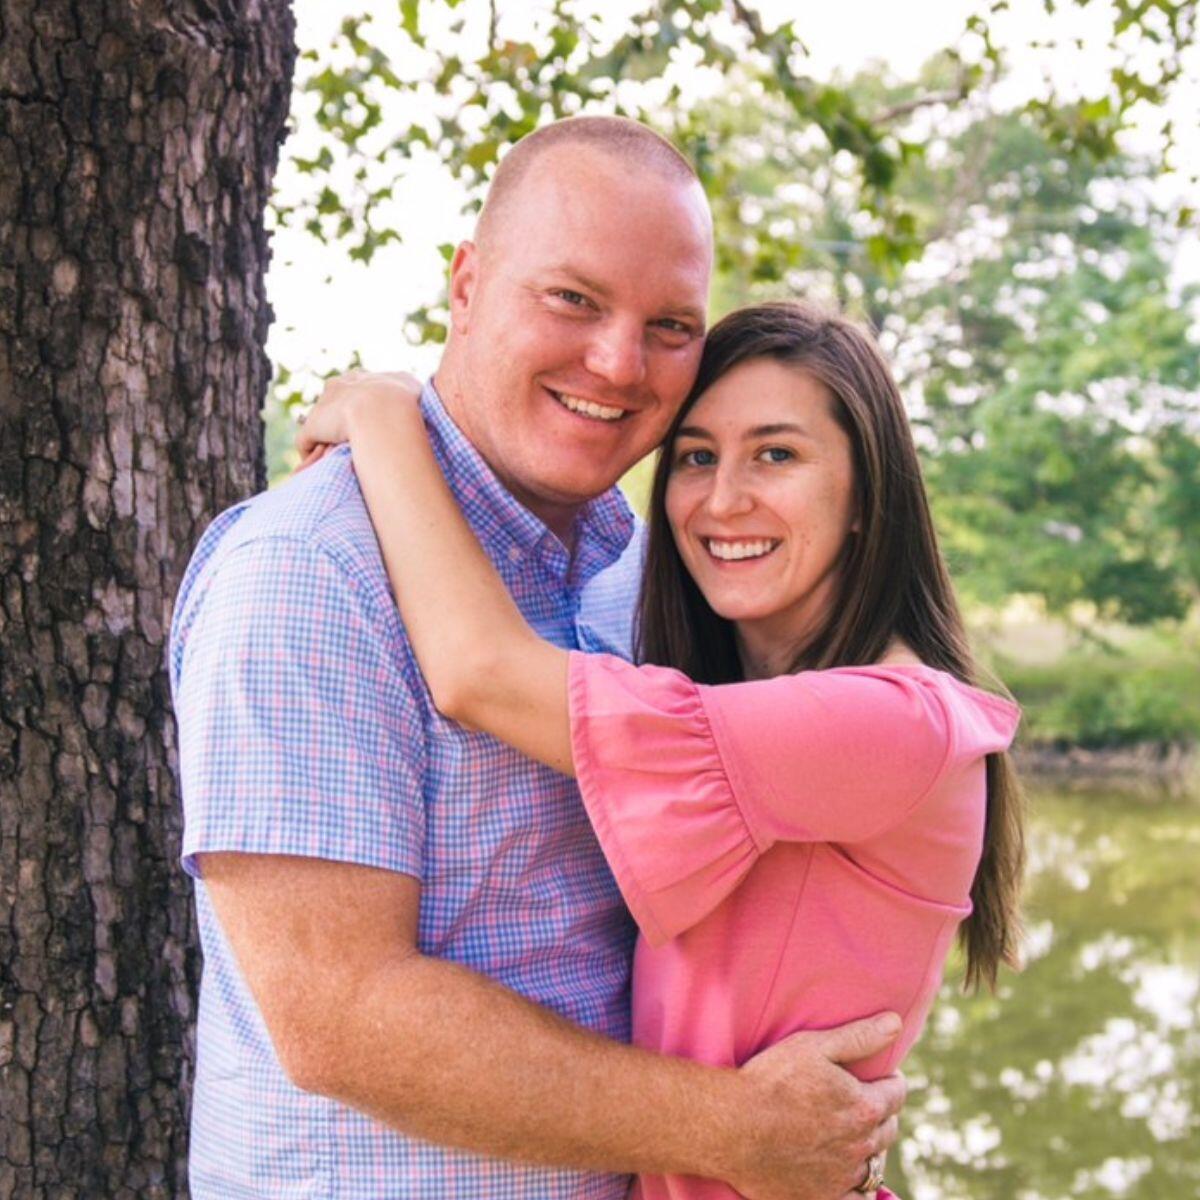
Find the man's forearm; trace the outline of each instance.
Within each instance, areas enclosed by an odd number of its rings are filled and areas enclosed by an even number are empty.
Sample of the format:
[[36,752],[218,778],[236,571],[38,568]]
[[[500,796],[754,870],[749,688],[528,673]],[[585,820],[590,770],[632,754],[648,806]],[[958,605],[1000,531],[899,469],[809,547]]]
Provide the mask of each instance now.
[[728,1178],[738,1173],[732,1149],[746,1144],[737,1127],[739,1114],[750,1112],[749,1084],[737,1072],[641,1051],[593,1034],[473,972],[447,961],[415,955],[382,968],[341,1011],[324,1014],[325,1037],[315,1027],[304,1040],[317,1042],[295,1055],[297,1082],[364,1111],[412,1136],[496,1156],[539,1164],[618,1172],[687,1173]]
[[720,1178],[757,1200],[824,1200],[841,1195],[861,1178],[864,1162],[894,1142],[904,1086],[897,1080],[862,1085],[837,1064],[867,1059],[893,1040],[900,1020],[859,1021],[838,1030],[802,1033],[768,1049],[735,1071],[633,1049],[590,1033],[464,967],[416,952],[420,889],[417,879],[383,870],[287,856],[214,853],[202,856],[204,883],[288,1076],[300,1087],[336,1098],[414,1136],[501,1157],[586,1169],[691,1174]]

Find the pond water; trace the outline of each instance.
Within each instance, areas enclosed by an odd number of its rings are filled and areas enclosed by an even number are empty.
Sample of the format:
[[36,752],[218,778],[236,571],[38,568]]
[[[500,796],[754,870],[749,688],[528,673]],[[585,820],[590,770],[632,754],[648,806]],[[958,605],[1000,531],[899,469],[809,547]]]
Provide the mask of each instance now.
[[906,1200],[1062,1200],[1067,1197],[1200,1198],[1200,802],[1038,788],[1032,796],[1026,968],[1019,976],[1006,971],[996,996],[962,997],[951,971],[922,1041],[905,1065],[910,1087],[901,1146],[888,1159],[888,1182]]

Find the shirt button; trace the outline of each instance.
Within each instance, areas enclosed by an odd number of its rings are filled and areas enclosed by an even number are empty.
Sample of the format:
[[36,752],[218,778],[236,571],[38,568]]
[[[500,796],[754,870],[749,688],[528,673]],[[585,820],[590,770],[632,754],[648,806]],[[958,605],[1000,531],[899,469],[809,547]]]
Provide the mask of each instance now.
[[507,556],[510,563],[516,563],[520,560],[521,556],[520,548],[514,545],[509,548]]

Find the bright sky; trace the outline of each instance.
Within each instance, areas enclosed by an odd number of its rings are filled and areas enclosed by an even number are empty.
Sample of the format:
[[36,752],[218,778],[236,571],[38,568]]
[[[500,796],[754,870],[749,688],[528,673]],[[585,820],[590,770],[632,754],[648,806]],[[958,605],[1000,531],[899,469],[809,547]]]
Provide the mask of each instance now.
[[[438,349],[409,346],[402,329],[406,312],[438,297],[446,267],[436,246],[470,236],[470,220],[460,214],[463,195],[439,170],[414,171],[396,197],[396,219],[405,241],[378,253],[369,267],[347,261],[344,249],[322,247],[302,231],[276,230],[268,290],[277,316],[267,347],[273,361],[302,374],[345,366],[357,350],[367,368],[432,370]],[[841,0],[835,5],[812,5],[797,24],[810,55],[809,70],[821,78],[839,70],[849,72],[874,59],[899,76],[911,75],[934,50],[952,44],[983,0],[923,0],[919,7],[887,0]],[[1010,56],[1009,96],[1015,100],[1039,92],[1048,73],[1065,89],[1097,91],[1107,64],[1095,41],[1106,0],[1095,0],[1085,9],[1062,2],[1052,23],[1039,0],[1013,0],[1009,11],[991,19],[1000,45],[1027,47],[1032,40],[1052,36],[1062,45],[1071,37],[1081,37],[1092,46],[1079,54],[1022,51]],[[323,53],[347,11],[379,13],[375,27],[381,43],[397,20],[396,0],[363,0],[351,6],[295,0],[299,47]],[[1200,49],[1193,47],[1191,82],[1176,95],[1176,130],[1181,142],[1179,162],[1200,164]],[[1200,238],[1190,237],[1176,257],[1177,277],[1200,281]],[[795,0],[760,0],[754,5],[769,26],[795,14]],[[499,0],[499,10],[520,22],[546,5]],[[640,7],[643,0],[609,0],[602,7],[612,23]],[[277,183],[284,198],[308,184],[283,166]],[[1185,185],[1183,175],[1160,182],[1160,199],[1177,199]],[[460,11],[487,13],[482,0],[465,0]],[[304,113],[296,111],[297,139],[304,137]]]

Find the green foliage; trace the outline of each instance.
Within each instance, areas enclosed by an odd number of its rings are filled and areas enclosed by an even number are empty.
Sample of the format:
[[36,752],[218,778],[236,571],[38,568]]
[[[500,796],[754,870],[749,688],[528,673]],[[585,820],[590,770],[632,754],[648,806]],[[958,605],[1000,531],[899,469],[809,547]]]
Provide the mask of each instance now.
[[1074,627],[1062,621],[1038,619],[1024,605],[1008,608],[1007,615],[975,613],[976,649],[989,674],[1002,680],[1020,701],[1024,712],[1019,738],[1026,746],[1102,748],[1149,744],[1200,744],[1200,691],[1194,684],[1200,673],[1200,609],[1183,623],[1161,623],[1150,628],[1107,624]]
[[[1003,72],[1004,60],[991,34],[990,19],[1008,6],[1003,0],[970,17],[961,34],[973,43],[970,60],[953,44],[943,57],[954,66],[953,79],[940,89],[915,89],[894,104],[880,108],[861,92],[808,76],[801,18],[769,28],[747,0],[644,0],[615,36],[593,0],[554,0],[534,18],[514,0],[490,0],[484,29],[481,0],[401,0],[397,13],[398,48],[389,54],[368,15],[347,15],[329,52],[303,54],[299,82],[302,101],[311,101],[324,144],[300,169],[352,181],[334,192],[343,220],[328,222],[318,200],[279,210],[281,221],[300,221],[316,238],[346,240],[351,256],[366,261],[395,233],[377,220],[413,155],[429,152],[477,193],[504,148],[544,121],[586,110],[623,113],[664,129],[693,156],[713,197],[730,163],[729,149],[715,130],[698,121],[680,82],[688,70],[714,69],[735,89],[782,114],[787,125],[818,136],[825,155],[843,153],[852,161],[860,210],[875,223],[868,244],[877,264],[904,263],[914,254],[913,216],[893,195],[897,174],[923,147],[897,133],[898,124],[917,110],[934,105],[957,107]],[[1112,10],[1114,64],[1104,92],[1067,104],[1055,93],[1032,101],[1025,108],[1061,152],[1095,162],[1111,158],[1136,103],[1159,103],[1181,77],[1184,53],[1194,40],[1197,0],[1169,0],[1132,4],[1122,1]],[[1169,127],[1161,147],[1164,160],[1174,148]],[[522,33],[506,31],[524,16]],[[1074,0],[1082,7],[1100,0]]]
[[[296,162],[299,169],[315,177],[312,199],[276,210],[281,222],[298,222],[317,239],[345,241],[350,256],[366,261],[397,232],[381,224],[379,214],[416,154],[431,153],[477,196],[504,148],[543,122],[585,110],[622,113],[665,129],[698,161],[707,180],[725,154],[721,145],[689,120],[680,85],[682,61],[695,61],[780,102],[790,123],[821,131],[829,151],[846,151],[857,163],[863,209],[878,216],[881,253],[902,235],[902,217],[886,196],[905,153],[873,111],[844,89],[814,82],[801,71],[805,52],[793,21],[769,30],[750,6],[737,0],[657,0],[634,12],[615,38],[594,6],[579,0],[555,0],[525,35],[507,36],[504,19],[522,15],[522,5],[492,5],[485,37],[471,20],[482,6],[438,0],[401,0],[398,25],[402,41],[394,56],[383,52],[367,15],[346,16],[330,53],[302,55],[299,108],[310,107],[323,140],[319,151]],[[428,311],[417,315],[418,331],[434,335],[437,324]],[[381,129],[383,108],[408,117]],[[977,68],[963,74],[963,95],[983,71]],[[326,175],[338,185],[323,186]]]
[[[995,605],[1016,592],[1041,596],[1052,613],[1070,614],[1085,600],[1103,617],[1139,624],[1182,617],[1200,594],[1197,553],[1200,524],[1200,357],[1191,327],[1197,288],[1173,295],[1169,282],[1172,223],[1148,198],[1147,164],[1117,154],[1100,165],[1064,156],[1026,112],[994,113],[983,105],[963,115],[954,134],[930,139],[925,155],[910,155],[891,186],[898,203],[912,219],[911,267],[900,267],[896,250],[882,255],[864,233],[851,182],[823,152],[788,129],[768,105],[750,107],[721,96],[701,115],[707,125],[743,142],[750,169],[730,172],[714,200],[720,237],[719,306],[725,308],[779,294],[828,295],[878,327],[894,359],[919,437],[938,523],[951,564],[968,599]],[[849,81],[847,89],[883,107],[901,107],[907,95],[944,88],[955,64],[944,57],[929,63],[917,84],[891,88],[874,73]],[[750,218],[776,232],[752,239],[735,234]]]
[[307,401],[298,387],[294,386],[291,374],[286,368],[279,368],[263,409],[268,486],[273,486],[286,478],[299,462],[299,457],[294,447],[297,414]]
[[[988,93],[1006,66],[988,25],[1005,0],[970,18],[964,46],[949,46],[909,82],[892,79],[881,66],[848,80],[819,81],[806,74],[802,19],[769,28],[743,0],[647,0],[615,33],[584,0],[553,0],[524,33],[511,33],[520,5],[403,0],[397,14],[400,49],[387,53],[368,18],[348,15],[329,54],[307,54],[299,107],[313,110],[321,142],[295,164],[312,183],[308,199],[278,214],[363,261],[401,234],[382,217],[396,184],[417,157],[435,160],[467,184],[475,201],[503,148],[545,120],[582,111],[624,112],[658,127],[692,156],[710,196],[717,225],[716,312],[771,295],[826,295],[872,322],[894,358],[921,442],[928,481],[948,556],[967,599],[995,605],[1014,592],[1040,596],[1051,613],[1071,614],[1083,600],[1102,616],[1138,624],[1180,618],[1200,597],[1200,357],[1188,325],[1196,291],[1174,296],[1169,285],[1171,238],[1188,211],[1158,212],[1145,187],[1157,164],[1122,156],[1117,141],[1135,103],[1158,102],[1179,77],[1181,55],[1194,38],[1196,0],[1119,3],[1113,7],[1114,68],[1104,90],[1066,105],[1054,94],[1009,113],[993,113]],[[408,334],[427,343],[445,339],[446,308],[433,297],[407,316]],[[681,85],[684,63],[715,74],[717,86],[691,94]],[[276,386],[282,413],[299,397]]]
[[1055,663],[1032,666],[1007,662],[998,664],[998,672],[1023,706],[1024,714],[1021,737],[1024,742],[1066,746],[1105,747],[1150,742],[1200,742],[1200,691],[1195,684],[1200,675],[1200,655],[1142,657],[1094,652],[1069,654]]
[[[1087,599],[1105,616],[1140,624],[1185,615],[1200,585],[1191,548],[1198,525],[1192,476],[1200,402],[1200,361],[1188,324],[1195,288],[1173,297],[1169,287],[1169,223],[1148,201],[1139,180],[1145,167],[1118,156],[1094,171],[1058,156],[1042,134],[1016,115],[981,119],[951,143],[937,172],[919,167],[912,186],[950,209],[964,207],[974,225],[995,231],[980,246],[948,250],[946,277],[894,290],[888,322],[898,347],[918,342],[924,355],[908,372],[920,395],[928,477],[952,562],[976,597],[993,603],[1014,592],[1038,593],[1059,614]],[[943,235],[950,248],[968,227]]]
[[274,486],[286,479],[299,463],[299,456],[294,447],[298,417],[318,398],[320,387],[312,390],[313,383],[347,371],[362,368],[361,361],[356,353],[349,361],[339,367],[327,370],[312,379],[298,379],[287,367],[279,367],[272,382],[262,413],[264,423],[268,486]]

